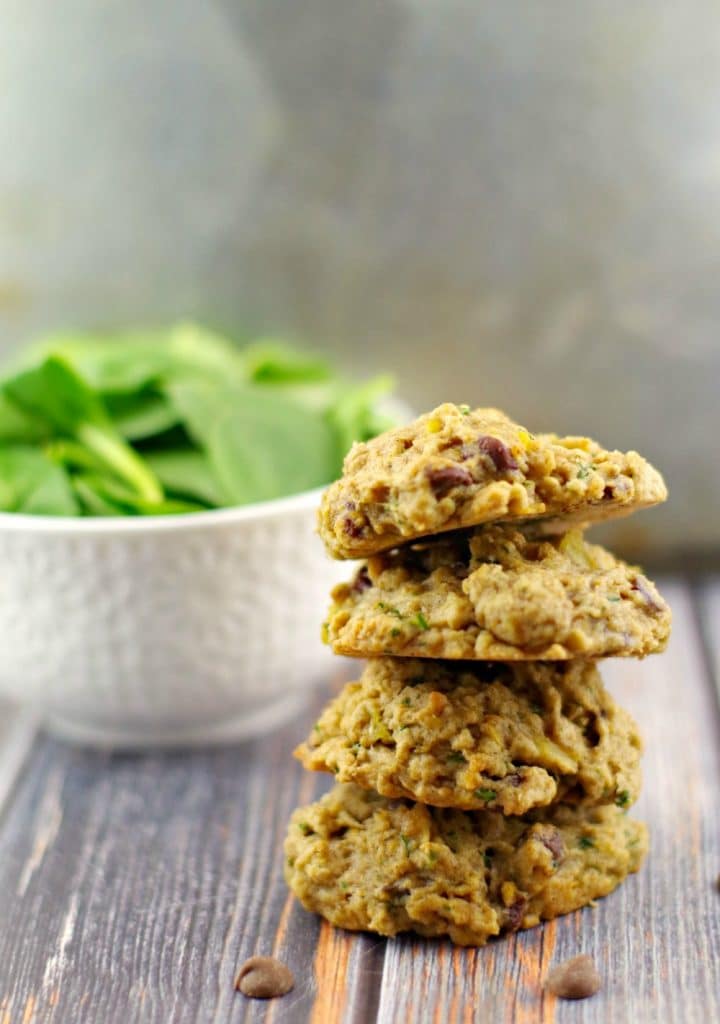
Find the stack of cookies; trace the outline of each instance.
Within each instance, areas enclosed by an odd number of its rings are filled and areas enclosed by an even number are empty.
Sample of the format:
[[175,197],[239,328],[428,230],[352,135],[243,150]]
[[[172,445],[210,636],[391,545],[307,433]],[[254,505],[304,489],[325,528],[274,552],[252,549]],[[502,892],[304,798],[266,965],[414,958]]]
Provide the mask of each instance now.
[[641,741],[633,719],[605,691],[596,662],[608,656],[643,656],[663,649],[670,631],[670,610],[648,578],[584,538],[584,526],[664,501],[667,489],[657,471],[635,452],[606,451],[588,438],[533,435],[498,411],[445,404],[409,425],[352,448],[342,476],[325,494],[320,513],[320,533],[334,558],[365,559],[349,583],[335,588],[325,636],[336,652],[369,659],[359,681],[349,683],[324,712],[297,754],[306,768],[334,773],[337,785],[317,803],[294,812],[286,844],[286,878],[303,905],[341,927],[390,935],[409,930],[470,945],[570,912],[609,892],[640,866],[647,847],[646,827],[625,814],[639,794]]

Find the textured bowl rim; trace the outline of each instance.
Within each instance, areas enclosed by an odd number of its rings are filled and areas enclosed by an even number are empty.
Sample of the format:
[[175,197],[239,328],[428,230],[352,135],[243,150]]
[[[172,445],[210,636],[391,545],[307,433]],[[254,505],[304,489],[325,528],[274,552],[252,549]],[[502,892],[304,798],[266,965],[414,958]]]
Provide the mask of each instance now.
[[147,533],[174,531],[185,531],[250,522],[265,519],[270,519],[316,508],[327,486],[317,488],[282,498],[235,507],[172,515],[143,516],[73,517],[30,515],[19,513],[0,513],[0,532],[20,532],[34,534],[64,534],[81,535]]

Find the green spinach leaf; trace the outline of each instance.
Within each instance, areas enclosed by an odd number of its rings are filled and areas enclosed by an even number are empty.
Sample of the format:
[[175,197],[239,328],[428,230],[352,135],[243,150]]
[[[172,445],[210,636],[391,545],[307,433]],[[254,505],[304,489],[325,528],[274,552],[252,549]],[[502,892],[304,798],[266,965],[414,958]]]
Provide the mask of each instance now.
[[296,493],[329,483],[341,470],[342,459],[353,441],[367,439],[391,424],[377,412],[377,403],[392,384],[386,376],[355,386],[335,374],[324,359],[273,339],[261,339],[240,350],[224,337],[199,325],[185,323],[162,329],[125,332],[115,335],[58,335],[45,340],[17,357],[0,382],[0,445],[6,456],[0,467],[0,509],[70,515],[127,515],[170,514],[259,501]]
[[156,331],[129,331],[116,335],[91,334],[87,335],[53,335],[38,342],[16,361],[19,370],[32,368],[52,356],[61,359],[78,373],[94,391],[102,395],[131,394],[153,385],[171,366],[171,355],[168,348],[166,332]]
[[319,486],[331,479],[336,461],[336,441],[331,427],[321,414],[281,397],[276,398],[260,387],[213,388],[206,382],[181,382],[170,387],[169,394],[191,435],[206,452],[227,504],[242,504],[270,499]]
[[82,475],[76,475],[72,480],[72,486],[83,514],[94,517],[103,517],[124,516],[128,514],[127,508],[121,504],[110,500],[102,493],[98,489],[95,485],[92,476],[88,478]]
[[5,394],[0,389],[0,443],[5,442],[31,443],[41,441],[47,437],[49,432],[47,424],[36,417],[23,411]]
[[143,461],[114,428],[101,400],[71,366],[58,357],[50,356],[37,367],[25,371],[5,382],[4,392],[24,410],[44,420],[60,434],[74,438],[102,460],[104,464],[135,489],[140,497],[151,502],[160,502],[163,498],[162,488]]
[[321,486],[332,477],[335,451],[335,439],[323,418],[306,410],[291,408],[285,402],[278,402],[275,409],[270,402],[262,409],[252,408],[245,404],[239,409],[226,411],[214,420],[208,440],[207,450],[210,460],[229,503],[240,504],[271,499]]
[[0,445],[0,511],[40,515],[51,515],[68,516],[77,515],[79,511],[66,470],[50,461],[38,448],[19,445]]
[[114,506],[119,510],[118,514],[153,515],[172,515],[205,510],[205,506],[192,502],[175,499],[163,498],[157,501],[150,501],[143,498],[113,477],[83,472],[74,478],[75,485],[83,484],[86,494],[93,493],[95,497],[110,507]]
[[278,341],[269,339],[263,339],[248,345],[242,352],[250,379],[256,382],[277,384],[294,383],[305,383],[330,380],[333,375],[331,369],[326,360]]
[[105,401],[108,412],[114,426],[125,439],[132,442],[145,440],[167,432],[179,423],[176,411],[163,395],[148,391],[142,391],[137,394],[128,394],[108,396]]
[[202,451],[195,449],[177,449],[162,451],[148,452],[145,457],[150,468],[161,483],[167,493],[178,497],[191,498],[204,503],[213,508],[224,505],[224,495],[206,454]]

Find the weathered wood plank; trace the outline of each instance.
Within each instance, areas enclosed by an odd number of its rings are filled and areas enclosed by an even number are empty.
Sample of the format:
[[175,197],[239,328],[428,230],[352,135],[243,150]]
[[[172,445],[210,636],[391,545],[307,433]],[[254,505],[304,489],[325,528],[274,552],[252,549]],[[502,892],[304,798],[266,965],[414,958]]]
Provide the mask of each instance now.
[[23,765],[28,757],[36,736],[37,729],[36,718],[33,712],[18,709],[15,705],[0,700],[0,816],[4,805],[12,791]]
[[[648,821],[652,832],[651,856],[643,870],[595,908],[589,908],[550,924],[476,951],[453,950],[450,945],[403,938],[388,943],[378,1021],[387,1024],[397,1021],[428,1022],[500,1021],[521,1024],[556,1021],[629,1022],[680,1021],[691,1024],[720,1019],[720,899],[714,886],[720,867],[719,817],[720,739],[717,704],[702,660],[697,627],[687,587],[664,585],[675,612],[674,636],[667,654],[640,662],[618,659],[605,665],[604,674],[613,693],[639,720],[646,740],[644,794],[632,813]],[[583,951],[594,956],[606,981],[602,992],[582,1005],[563,1003],[543,995],[541,985],[550,964]]]
[[716,575],[704,580],[697,588],[696,593],[701,625],[703,642],[719,698],[720,696],[720,576]]
[[[78,1024],[224,1022],[310,1019],[316,988],[312,967],[320,924],[289,901],[282,877],[282,841],[289,812],[299,802],[312,799],[328,780],[302,772],[290,759],[291,748],[316,714],[317,705],[301,720],[255,742],[219,750],[174,755],[114,756],[73,750],[43,737],[7,808],[0,835],[0,1020],[4,1024]],[[232,989],[236,967],[249,955],[274,951],[292,966],[298,980],[296,990],[279,1005],[249,1001]]]

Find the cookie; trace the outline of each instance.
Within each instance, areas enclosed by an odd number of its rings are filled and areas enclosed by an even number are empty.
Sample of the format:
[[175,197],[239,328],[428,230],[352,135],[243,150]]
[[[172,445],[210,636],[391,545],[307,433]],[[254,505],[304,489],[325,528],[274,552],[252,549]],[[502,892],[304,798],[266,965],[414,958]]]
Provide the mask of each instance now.
[[365,557],[427,535],[495,521],[515,521],[544,517],[562,524],[604,520],[664,501],[667,494],[661,475],[636,452],[607,451],[591,439],[543,434],[534,436],[496,409],[471,409],[447,403],[420,417],[413,424],[386,432],[368,442],[354,445],[345,459],[343,476],[325,492],[319,512],[318,530],[330,554],[338,559]]
[[304,906],[339,927],[376,932],[388,936],[411,930],[425,936],[447,936],[460,945],[483,945],[491,936],[532,927],[542,921],[573,911],[612,891],[628,874],[639,869],[648,845],[645,826],[625,816],[616,807],[572,808],[563,805],[521,819],[489,813],[442,810],[402,801],[391,801],[351,785],[339,785],[317,803],[293,813],[285,846],[287,883]]
[[546,660],[624,656],[640,657],[663,649],[670,633],[671,612],[655,587],[637,568],[630,567],[602,548],[585,542],[580,530],[553,537],[533,537],[528,527],[490,525],[467,531],[455,532],[373,556],[356,574],[352,582],[335,587],[325,628],[326,638],[336,653],[364,657],[383,655],[492,660]]
[[307,769],[333,772],[338,782],[353,783],[391,798],[407,798],[435,806],[498,811],[508,815],[519,815],[557,800],[584,805],[614,803],[623,808],[630,806],[639,795],[641,741],[633,718],[613,702],[592,662],[497,664],[421,661],[413,659],[372,658],[359,681],[348,684],[321,715],[309,738],[295,753]]

